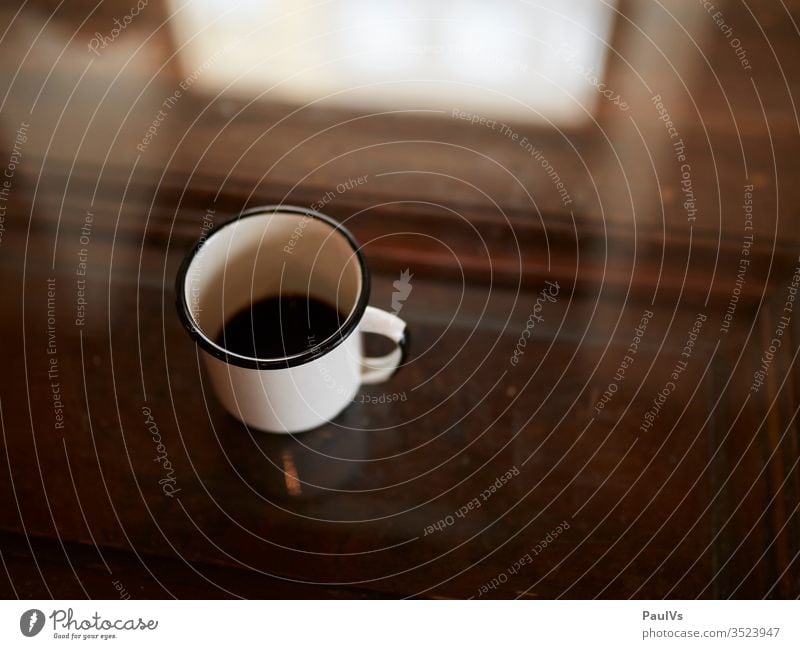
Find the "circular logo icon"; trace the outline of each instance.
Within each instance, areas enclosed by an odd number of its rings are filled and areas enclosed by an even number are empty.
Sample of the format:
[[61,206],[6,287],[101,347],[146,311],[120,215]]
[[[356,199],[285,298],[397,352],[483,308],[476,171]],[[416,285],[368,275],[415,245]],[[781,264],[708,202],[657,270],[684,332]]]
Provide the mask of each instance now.
[[40,610],[36,609],[30,609],[22,614],[20,621],[20,629],[23,635],[27,637],[32,637],[38,634],[43,628],[45,621],[44,613]]

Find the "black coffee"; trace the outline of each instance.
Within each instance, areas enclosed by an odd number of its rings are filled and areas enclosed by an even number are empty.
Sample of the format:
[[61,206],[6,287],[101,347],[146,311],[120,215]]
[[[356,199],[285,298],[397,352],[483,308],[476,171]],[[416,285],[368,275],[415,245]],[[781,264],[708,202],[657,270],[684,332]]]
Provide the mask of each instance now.
[[339,330],[345,318],[332,306],[318,299],[301,295],[286,295],[269,297],[249,305],[228,319],[216,340],[217,344],[229,351],[240,355],[261,358],[278,358],[298,354],[317,345]]

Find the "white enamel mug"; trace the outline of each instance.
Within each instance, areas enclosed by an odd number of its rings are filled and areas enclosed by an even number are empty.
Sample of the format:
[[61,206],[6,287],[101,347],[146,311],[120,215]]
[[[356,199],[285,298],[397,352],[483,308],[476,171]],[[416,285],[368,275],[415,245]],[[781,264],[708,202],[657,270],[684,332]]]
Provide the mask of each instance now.
[[[360,385],[385,382],[404,361],[406,350],[406,323],[394,315],[368,305],[370,286],[369,273],[358,243],[341,224],[318,212],[305,208],[277,205],[250,209],[216,228],[198,242],[183,261],[176,280],[176,304],[181,321],[202,351],[213,389],[226,410],[250,427],[276,433],[291,433],[310,430],[332,419],[353,401]],[[302,352],[281,358],[260,358],[235,354],[215,342],[228,318],[264,298],[301,293],[335,306],[345,318],[338,331]],[[384,357],[364,358],[361,332],[379,334],[387,337],[397,346]]]

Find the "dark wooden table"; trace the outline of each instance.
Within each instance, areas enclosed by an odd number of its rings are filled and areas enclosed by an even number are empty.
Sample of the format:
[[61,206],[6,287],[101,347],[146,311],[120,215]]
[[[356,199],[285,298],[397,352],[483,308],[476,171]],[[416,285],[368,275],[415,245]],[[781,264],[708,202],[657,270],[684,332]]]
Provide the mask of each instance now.
[[[166,8],[154,2],[106,55],[93,59],[85,42],[128,7],[107,1],[99,12],[43,2],[2,9],[0,132],[6,189],[1,196],[0,425],[0,596],[12,597],[137,597],[708,597],[797,597],[800,593],[800,501],[797,362],[800,304],[792,302],[800,263],[800,35],[798,2],[718,3],[749,59],[747,71],[726,33],[699,3],[622,3],[611,45],[606,83],[626,97],[630,111],[602,101],[589,124],[561,129],[522,120],[513,127],[542,150],[570,193],[569,205],[540,165],[513,140],[449,116],[387,115],[323,105],[299,108],[270,98],[191,91],[181,97],[144,151],[136,149],[159,107],[186,74],[175,61]],[[208,220],[218,223],[248,206],[269,203],[312,205],[338,184],[366,175],[367,182],[337,194],[324,211],[346,223],[362,244],[373,273],[373,305],[390,308],[393,282],[408,267],[414,286],[401,311],[413,334],[412,358],[390,383],[366,388],[337,420],[305,435],[282,437],[246,430],[214,401],[196,349],[175,317],[173,284],[177,266]],[[171,466],[172,496],[164,495],[165,469],[143,409],[152,414]],[[665,105],[686,149],[679,152],[658,109]],[[555,296],[535,304],[545,289]]]

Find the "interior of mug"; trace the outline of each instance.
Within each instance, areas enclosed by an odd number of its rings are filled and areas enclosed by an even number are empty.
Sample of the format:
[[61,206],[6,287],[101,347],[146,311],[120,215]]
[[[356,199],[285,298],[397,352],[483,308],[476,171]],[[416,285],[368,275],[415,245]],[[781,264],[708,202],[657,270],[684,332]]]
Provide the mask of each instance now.
[[228,319],[253,303],[269,297],[300,295],[318,299],[336,308],[344,317],[343,323],[348,321],[356,307],[363,288],[363,276],[360,259],[351,242],[334,224],[310,214],[277,211],[251,214],[230,222],[213,232],[199,249],[189,263],[184,280],[184,298],[194,325],[210,342],[214,343]]

